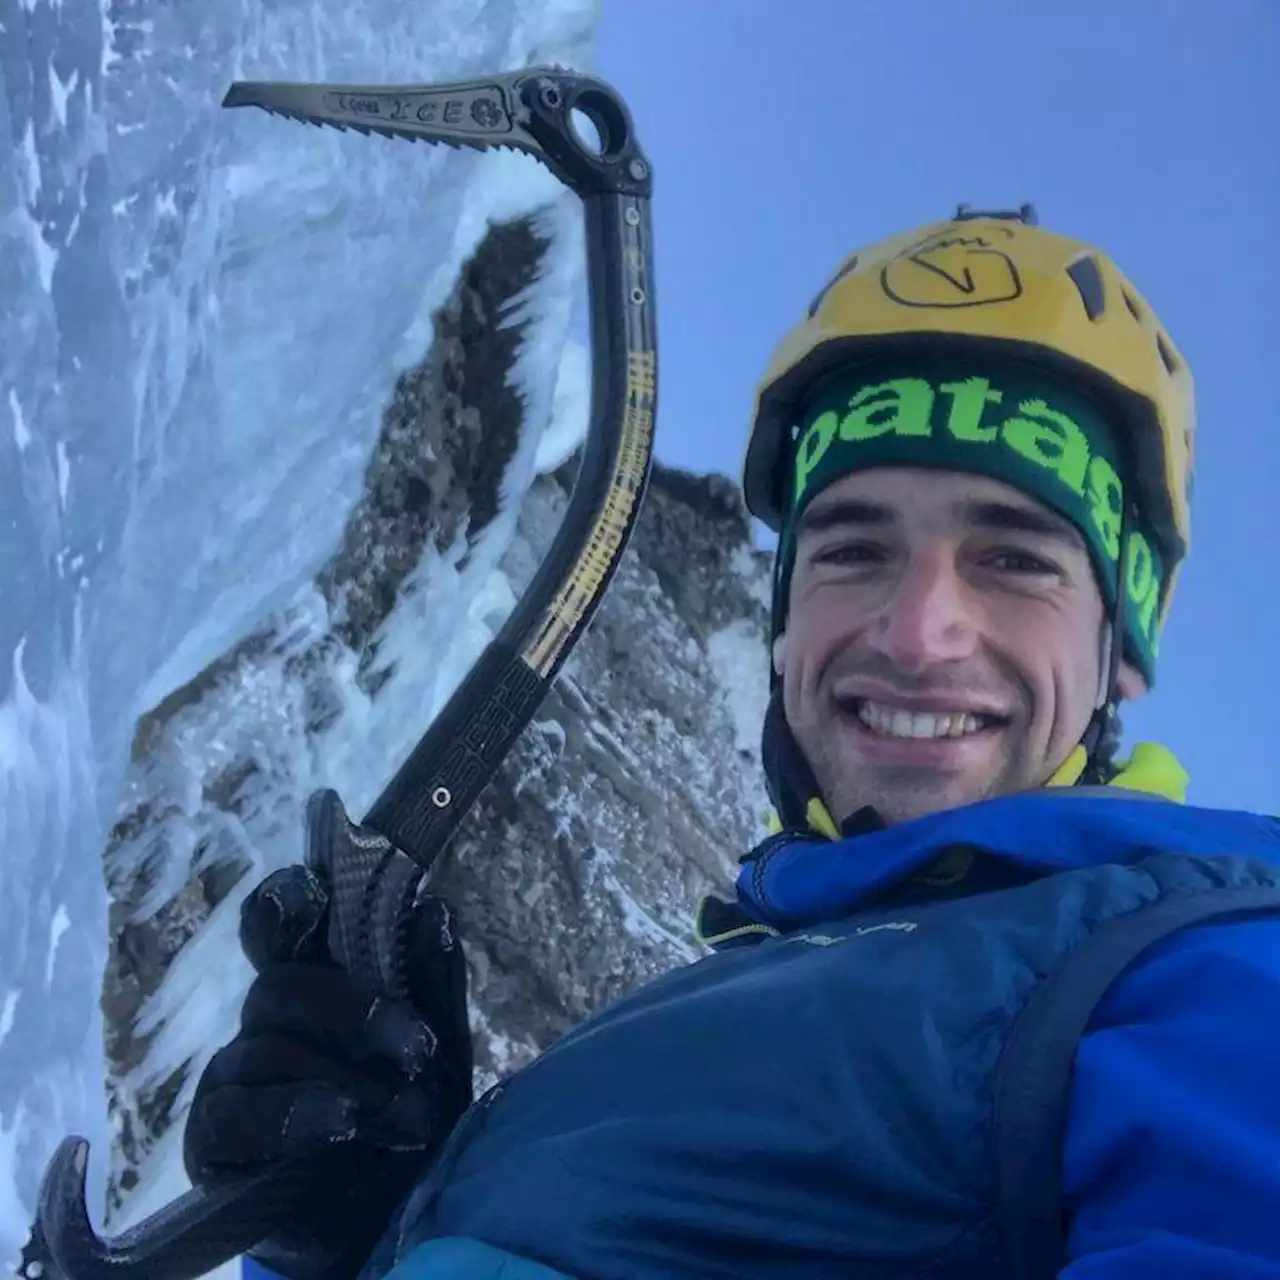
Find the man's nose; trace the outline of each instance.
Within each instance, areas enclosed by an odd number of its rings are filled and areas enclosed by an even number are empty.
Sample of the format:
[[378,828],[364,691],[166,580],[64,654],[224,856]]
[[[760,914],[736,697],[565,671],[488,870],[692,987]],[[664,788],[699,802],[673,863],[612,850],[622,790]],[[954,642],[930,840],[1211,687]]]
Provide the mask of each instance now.
[[951,553],[940,549],[913,555],[869,631],[871,646],[905,672],[970,658],[978,645],[979,631],[970,592],[958,573]]

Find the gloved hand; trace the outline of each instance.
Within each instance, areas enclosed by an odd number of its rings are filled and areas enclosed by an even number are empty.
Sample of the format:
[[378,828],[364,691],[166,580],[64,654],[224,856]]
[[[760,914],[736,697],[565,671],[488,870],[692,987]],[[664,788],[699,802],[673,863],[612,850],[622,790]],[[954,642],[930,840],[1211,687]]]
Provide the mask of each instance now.
[[[326,944],[330,889],[309,867],[293,866],[273,873],[246,898],[241,909],[240,944],[258,975],[246,995],[239,1034],[213,1057],[198,1083],[185,1130],[184,1161],[193,1185],[207,1189],[298,1157],[318,1157],[324,1175],[315,1192],[252,1256],[291,1280],[316,1280],[355,1275],[406,1193],[472,1098],[472,1048],[467,1015],[465,963],[452,912],[443,898],[425,897],[415,911],[407,943],[409,1000],[388,999],[334,964]],[[312,822],[309,841],[346,842],[362,836],[331,795],[326,822]],[[308,866],[331,866],[343,849],[309,849]]]

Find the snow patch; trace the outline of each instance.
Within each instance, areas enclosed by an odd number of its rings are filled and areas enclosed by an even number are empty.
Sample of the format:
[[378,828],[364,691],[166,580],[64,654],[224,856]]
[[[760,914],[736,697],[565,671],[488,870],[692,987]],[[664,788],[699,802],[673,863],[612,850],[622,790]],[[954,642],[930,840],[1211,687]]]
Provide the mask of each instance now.
[[730,561],[731,568],[747,585],[751,598],[768,614],[772,608],[772,575],[767,564],[762,564],[760,554],[745,545],[740,545],[735,548]]
[[32,434],[28,426],[15,388],[11,387],[8,392],[8,400],[13,422],[13,436],[19,452],[24,452],[32,441]]
[[53,984],[54,968],[59,944],[63,936],[70,926],[70,920],[65,905],[59,901],[50,926],[45,975],[46,985],[52,988]]
[[12,987],[6,994],[3,1009],[0,1009],[0,1045],[6,1039],[13,1026],[16,1008],[21,996],[20,990]]
[[759,760],[761,727],[764,721],[769,696],[767,651],[760,630],[747,619],[738,619],[709,636],[707,647],[711,668],[724,695],[734,726],[736,748],[754,760]]
[[477,1096],[538,1055],[538,1046],[528,1039],[517,1041],[508,1035],[496,1033],[479,1007],[473,1001],[470,1007],[470,1024],[472,1035],[476,1042],[485,1044],[489,1047],[493,1062],[493,1071],[477,1072],[475,1087]]
[[535,467],[539,475],[553,471],[568,459],[584,440],[589,424],[592,378],[590,350],[581,342],[572,340],[566,343],[558,368],[550,423],[538,444]]
[[2,1260],[11,1264],[15,1275],[19,1249],[25,1244],[30,1212],[20,1197],[12,1171],[21,1167],[22,1154],[20,1150],[21,1138],[26,1127],[27,1117],[21,1103],[7,1123],[0,1116],[0,1228],[3,1234],[0,1242],[7,1257]]
[[[175,1105],[175,1114],[186,1116],[199,1075],[215,1052],[237,1033],[241,1003],[254,974],[238,945],[240,904],[265,873],[244,876],[176,956],[164,982],[139,1015],[135,1029],[143,1036],[156,1036],[144,1061],[131,1075],[118,1081],[122,1095],[158,1085],[190,1058],[192,1065]],[[144,1169],[157,1169],[152,1178],[165,1183],[170,1176],[162,1170],[166,1161],[158,1143],[154,1155],[144,1163]],[[300,859],[300,821],[287,856],[280,864]],[[167,1130],[162,1143],[172,1135],[181,1136],[180,1123]],[[136,1212],[130,1197],[130,1214]]]
[[67,103],[79,84],[79,72],[73,69],[67,81],[62,80],[52,62],[48,66],[48,75],[51,103],[53,114],[59,126],[65,130],[68,124]]
[[558,754],[564,750],[567,740],[566,730],[563,724],[555,719],[546,719],[532,721],[532,727],[544,736],[552,746],[553,751]]
[[582,287],[583,255],[583,223],[581,205],[576,197],[562,195],[538,220],[538,233],[550,242],[538,279],[508,304],[504,325],[524,327],[525,338],[507,379],[519,393],[524,406],[524,431],[514,456],[503,478],[500,515],[494,523],[500,525],[502,551],[514,536],[519,504],[536,474],[539,443],[549,428],[555,433],[561,429],[555,418],[557,408],[573,409],[571,402],[556,403],[557,377],[547,377],[548,371],[559,368],[566,343],[570,340],[574,304]]
[[33,204],[39,197],[41,189],[41,164],[35,141],[33,121],[29,118],[25,127],[19,149],[19,154],[25,168],[25,197],[28,204]]
[[41,225],[26,209],[14,211],[12,217],[17,221],[25,224],[28,240],[34,257],[37,277],[42,291],[47,295],[50,291],[54,272],[60,256],[57,250],[48,243]]
[[664,951],[669,950],[686,962],[691,963],[700,957],[701,952],[684,937],[673,933],[654,918],[653,914],[639,903],[621,881],[615,870],[618,857],[609,849],[597,848],[592,851],[590,870],[599,880],[601,886],[622,912],[622,927],[639,940],[657,945]]
[[684,961],[690,963],[698,959],[701,953],[684,938],[673,933],[658,922],[651,913],[641,906],[612,872],[602,875],[602,884],[622,910],[624,928],[635,937],[668,948]]
[[55,446],[55,454],[58,490],[61,507],[65,510],[67,506],[67,497],[70,474],[70,466],[65,442],[59,438]]

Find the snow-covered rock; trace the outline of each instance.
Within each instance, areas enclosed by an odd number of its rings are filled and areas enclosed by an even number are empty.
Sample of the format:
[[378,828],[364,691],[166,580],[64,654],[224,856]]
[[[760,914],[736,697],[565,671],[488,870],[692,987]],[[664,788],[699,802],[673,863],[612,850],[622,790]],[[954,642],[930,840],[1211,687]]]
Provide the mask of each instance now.
[[[510,325],[503,302],[541,284],[569,230],[551,213],[492,226],[434,320],[435,341],[424,360],[401,377],[340,548],[296,604],[272,618],[140,719],[124,807],[108,850],[113,946],[105,990],[117,1148],[111,1201],[132,1220],[178,1188],[176,1131],[203,1063],[234,1032],[237,1007],[251,976],[235,945],[236,910],[244,893],[270,869],[300,856],[301,806],[314,785],[337,785],[357,813],[375,794],[530,580],[560,522],[576,467],[576,455],[535,479],[505,528],[496,491],[527,425],[527,408],[504,381],[533,325]],[[438,866],[436,886],[458,906],[470,961],[479,1087],[524,1063],[569,1026],[646,978],[698,955],[691,918],[699,896],[731,879],[734,859],[759,836],[763,810],[756,740],[766,685],[763,599],[769,558],[752,550],[749,523],[735,488],[722,478],[690,476],[658,465],[633,541],[591,630]],[[551,403],[580,420],[582,397],[559,395]],[[572,425],[553,417],[547,431],[565,435]]]

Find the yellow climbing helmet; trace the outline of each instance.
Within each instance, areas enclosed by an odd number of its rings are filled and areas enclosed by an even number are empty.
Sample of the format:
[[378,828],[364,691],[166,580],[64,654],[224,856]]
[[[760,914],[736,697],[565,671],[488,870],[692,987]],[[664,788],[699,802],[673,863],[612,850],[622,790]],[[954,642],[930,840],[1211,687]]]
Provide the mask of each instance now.
[[861,249],[846,260],[811,305],[805,318],[779,344],[758,389],[756,411],[743,468],[743,491],[748,510],[776,532],[784,519],[793,436],[810,386],[838,365],[898,355],[922,345],[1001,352],[1061,370],[1100,399],[1119,426],[1139,510],[1158,540],[1166,574],[1159,622],[1165,619],[1179,565],[1189,549],[1195,418],[1193,383],[1189,368],[1148,304],[1108,256],[1092,246],[1040,228],[1032,205],[1012,212],[975,212],[962,204],[953,219],[929,225]]

